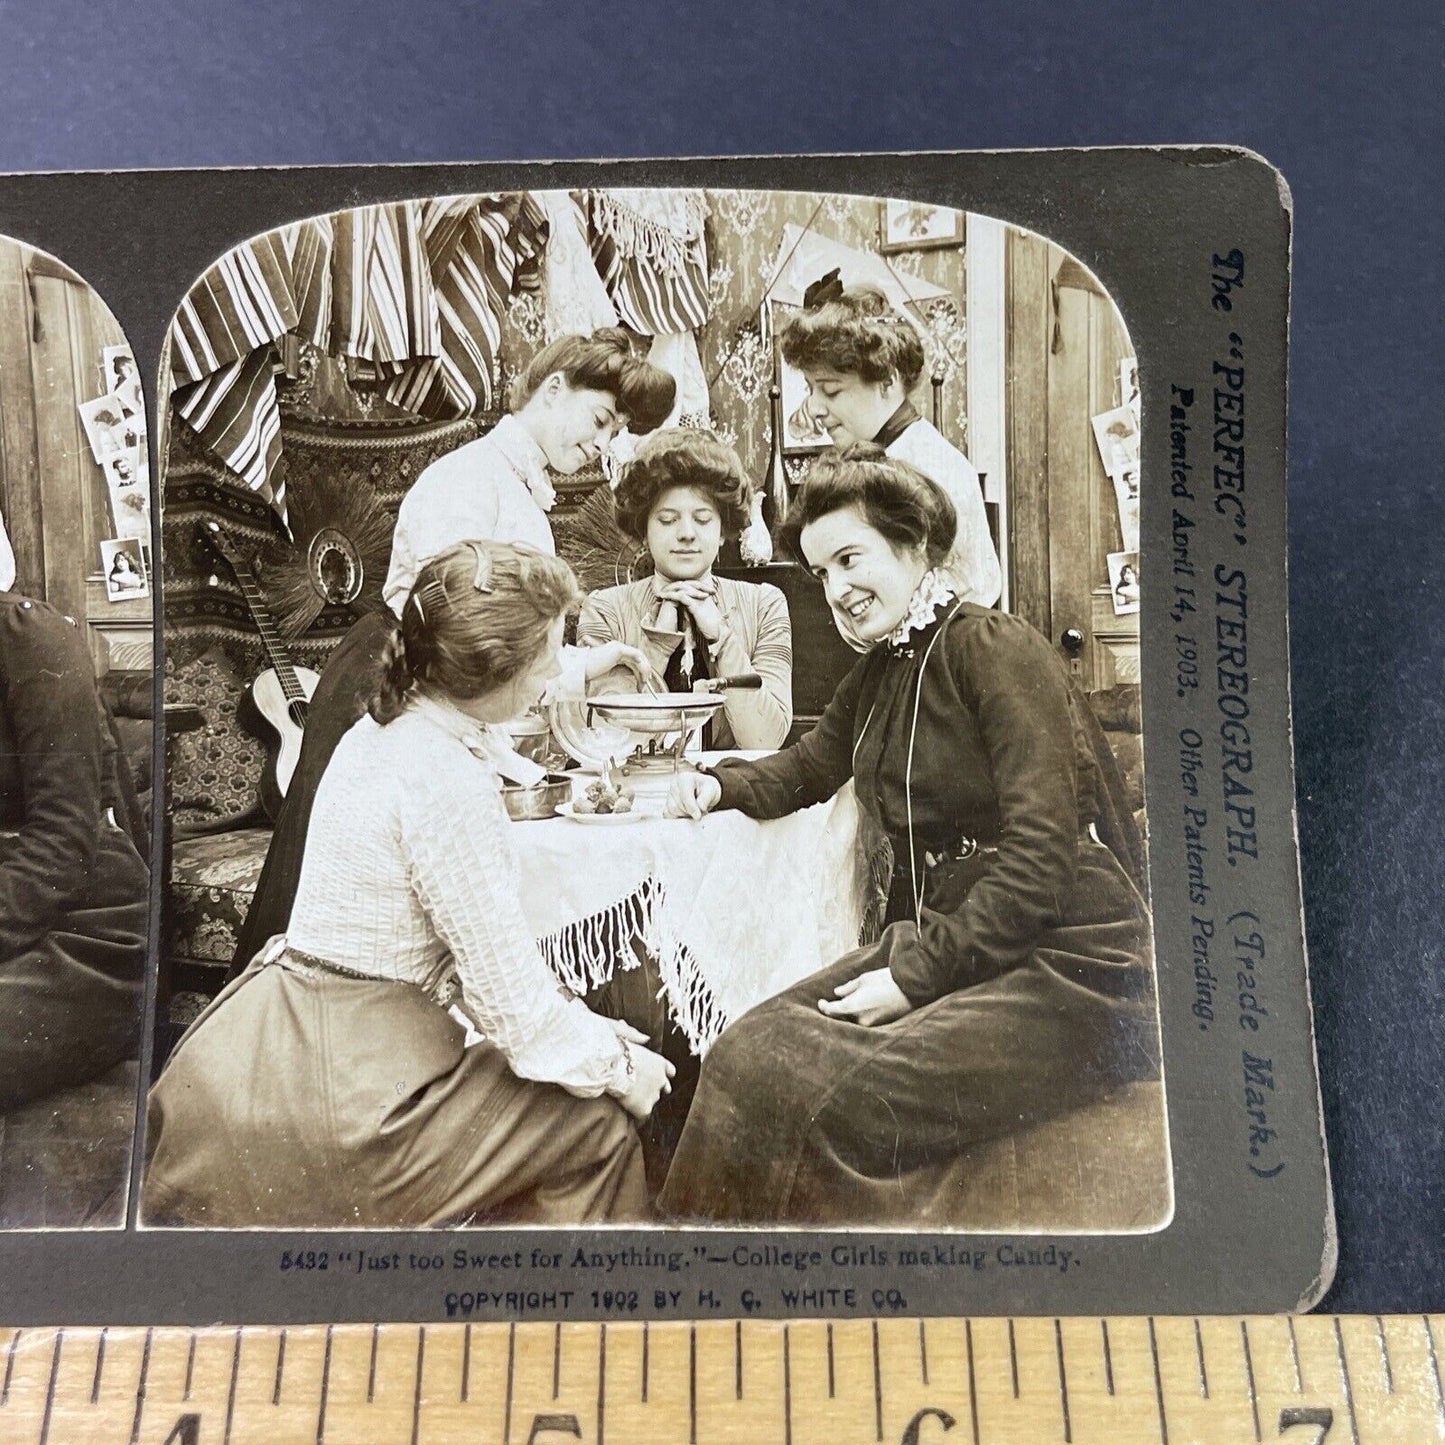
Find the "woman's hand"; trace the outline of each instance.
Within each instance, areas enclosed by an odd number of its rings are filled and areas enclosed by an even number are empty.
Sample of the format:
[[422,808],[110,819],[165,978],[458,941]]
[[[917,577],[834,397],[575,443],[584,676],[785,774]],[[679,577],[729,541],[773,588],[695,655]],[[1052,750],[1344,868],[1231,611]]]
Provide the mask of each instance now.
[[[624,1045],[630,1052],[632,1067],[628,1090],[618,1098],[624,1109],[639,1122],[647,1119],[655,1108],[661,1095],[671,1092],[671,1080],[675,1073],[675,1066],[659,1054],[635,1041],[628,1041]],[[626,1038],[622,1028],[617,1028],[619,1038]]]
[[848,1019],[867,1027],[892,1022],[912,1011],[913,1005],[894,980],[887,967],[866,972],[837,986],[834,991],[836,998],[820,1000],[818,1006],[823,1013],[831,1017]]
[[699,819],[716,807],[721,797],[721,783],[710,774],[688,771],[675,776],[665,803],[664,813],[665,817]]
[[624,666],[630,670],[642,686],[659,683],[657,676],[646,656],[641,650],[618,641],[612,641],[585,649],[586,653],[584,670],[586,679],[591,681],[606,674],[619,666]]
[[721,611],[717,602],[716,587],[700,581],[678,580],[658,588],[658,596],[665,603],[673,603],[686,608],[691,614],[698,631],[707,642],[715,643],[721,635],[723,623]]

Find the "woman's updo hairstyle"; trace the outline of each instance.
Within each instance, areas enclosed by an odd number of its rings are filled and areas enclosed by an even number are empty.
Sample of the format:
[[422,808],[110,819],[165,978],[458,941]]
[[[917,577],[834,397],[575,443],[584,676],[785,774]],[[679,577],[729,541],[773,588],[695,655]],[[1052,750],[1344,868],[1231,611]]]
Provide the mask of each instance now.
[[416,684],[452,698],[468,701],[502,687],[536,662],[556,620],[581,599],[576,579],[566,561],[521,544],[469,540],[449,548],[424,565],[403,608],[399,624],[384,648],[382,682],[369,710],[378,723],[387,724],[402,712],[407,691]]
[[559,373],[572,389],[604,391],[613,397],[630,431],[639,436],[657,429],[670,415],[676,396],[676,382],[669,373],[649,362],[640,353],[632,334],[619,327],[600,328],[589,336],[569,335],[556,339],[536,353],[513,382],[509,398],[512,411],[518,410],[534,395],[550,374]]
[[709,431],[693,428],[669,428],[655,433],[639,445],[623,472],[614,495],[614,511],[619,528],[638,543],[645,543],[650,515],[659,495],[674,487],[689,487],[709,496],[717,510],[725,539],[735,538],[748,523],[753,491],[736,451]]
[[831,450],[822,453],[809,470],[781,528],[780,541],[789,554],[805,568],[810,565],[801,547],[801,534],[807,526],[834,512],[853,508],[898,551],[922,548],[930,566],[937,567],[949,555],[957,535],[957,514],[952,501],[943,489],[909,463],[891,457],[873,443],[857,443],[841,453]]
[[856,376],[869,383],[883,385],[897,375],[905,394],[917,387],[926,360],[921,336],[913,324],[893,306],[883,291],[869,284],[844,288],[826,301],[791,318],[781,336],[782,355],[788,365],[799,371],[827,371]]

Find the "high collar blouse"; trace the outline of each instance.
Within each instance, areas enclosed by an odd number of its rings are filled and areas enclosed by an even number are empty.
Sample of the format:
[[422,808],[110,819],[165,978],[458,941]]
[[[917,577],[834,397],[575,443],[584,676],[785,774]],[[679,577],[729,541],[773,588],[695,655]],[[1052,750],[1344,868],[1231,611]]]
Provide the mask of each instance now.
[[506,416],[486,435],[452,451],[426,467],[401,504],[394,534],[390,566],[382,596],[398,617],[421,569],[429,560],[459,542],[472,539],[527,543],[551,555],[556,549],[547,514],[556,499],[541,448],[517,417]]

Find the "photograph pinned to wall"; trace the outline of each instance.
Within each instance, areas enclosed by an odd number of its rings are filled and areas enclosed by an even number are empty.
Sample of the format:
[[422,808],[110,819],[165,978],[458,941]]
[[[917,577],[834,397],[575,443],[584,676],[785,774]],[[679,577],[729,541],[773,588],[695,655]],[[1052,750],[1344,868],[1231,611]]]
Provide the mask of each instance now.
[[120,538],[133,538],[148,541],[151,531],[149,499],[149,476],[145,452],[142,447],[108,456],[101,464],[106,480],[115,532]]
[[1115,615],[1138,613],[1140,608],[1139,559],[1137,549],[1123,552],[1108,554],[1107,559]]
[[[1114,483],[1122,541],[1126,550],[1138,551],[1139,538],[1140,426],[1136,403],[1128,402],[1091,418],[1097,446],[1105,469]],[[1121,382],[1125,380],[1129,363],[1127,358],[1120,366]]]
[[1140,426],[1132,406],[1125,404],[1091,418],[1096,441],[1106,472],[1113,478],[1131,471],[1138,472],[1140,452]]
[[149,597],[150,590],[145,551],[139,538],[124,537],[101,541],[100,547],[108,602],[114,603]]
[[79,404],[78,408],[95,461],[103,466],[111,457],[141,450],[144,442],[144,423],[139,415],[127,416],[125,403],[115,395],[109,393]]
[[775,351],[782,420],[781,452],[786,456],[806,456],[814,454],[831,445],[830,435],[810,412],[808,383],[802,373],[784,360],[777,339],[798,309],[774,302],[770,318]]
[[1134,414],[1137,428],[1141,413],[1141,394],[1139,382],[1137,358],[1130,356],[1120,360],[1120,395],[1121,405],[1131,408]]
[[110,346],[102,349],[102,361],[103,383],[108,393],[118,399],[125,417],[140,416],[142,431],[144,427],[143,415],[144,409],[143,393],[138,368],[129,348],[121,346]]
[[884,254],[936,248],[963,246],[965,233],[964,213],[952,208],[892,198],[880,204],[880,251]]

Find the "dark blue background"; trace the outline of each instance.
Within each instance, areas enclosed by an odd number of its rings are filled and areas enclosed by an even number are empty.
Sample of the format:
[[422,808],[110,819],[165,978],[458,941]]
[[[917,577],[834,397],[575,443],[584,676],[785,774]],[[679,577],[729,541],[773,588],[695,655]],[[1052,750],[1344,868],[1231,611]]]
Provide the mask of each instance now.
[[[1256,148],[1286,173],[1296,206],[1291,447],[1293,641],[1301,847],[1321,1062],[1342,1245],[1332,1309],[1397,1311],[1445,1307],[1445,987],[1442,983],[1445,605],[1441,595],[1442,503],[1441,178],[1445,27],[1439,3],[1350,4],[926,3],[787,5],[751,0],[704,6],[418,0],[117,5],[0,1],[0,170],[979,148],[1222,141]],[[1219,1249],[1228,1252],[1232,1221],[1220,1220]]]

